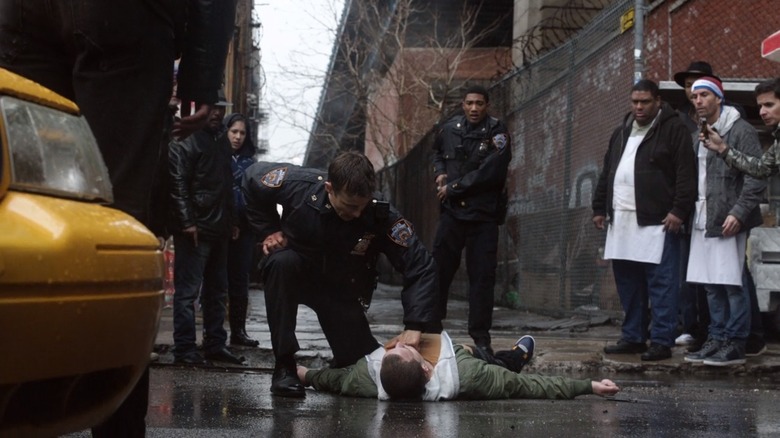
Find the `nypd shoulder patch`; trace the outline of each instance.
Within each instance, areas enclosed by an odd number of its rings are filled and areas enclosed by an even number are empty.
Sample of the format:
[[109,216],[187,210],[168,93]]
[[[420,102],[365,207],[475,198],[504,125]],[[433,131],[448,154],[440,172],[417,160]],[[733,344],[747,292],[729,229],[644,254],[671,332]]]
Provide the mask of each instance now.
[[412,224],[404,218],[401,218],[394,223],[388,235],[391,240],[400,246],[404,247],[408,247],[409,243],[409,240],[413,237],[414,233]]
[[492,140],[493,143],[498,150],[500,152],[504,150],[508,143],[509,139],[507,134],[505,133],[501,133],[496,135],[495,135]]
[[267,187],[276,188],[280,187],[282,183],[287,172],[287,167],[280,168],[274,169],[262,176],[261,183]]

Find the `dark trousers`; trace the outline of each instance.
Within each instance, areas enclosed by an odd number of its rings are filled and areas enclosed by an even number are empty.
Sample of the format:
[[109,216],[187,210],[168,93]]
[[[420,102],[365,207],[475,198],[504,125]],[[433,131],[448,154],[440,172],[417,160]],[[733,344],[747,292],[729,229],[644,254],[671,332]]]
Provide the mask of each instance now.
[[[612,264],[617,290],[625,316],[621,330],[623,340],[634,343],[644,343],[647,339],[647,327],[650,326],[650,339],[654,343],[669,347],[674,346],[676,333],[679,295],[679,275],[680,239],[675,233],[665,233],[664,249],[660,263],[656,264],[622,260],[612,260]],[[650,325],[647,315],[651,314]]]
[[[132,0],[109,1],[97,0],[19,0],[0,2],[0,66],[35,81],[77,103],[93,131],[110,175],[115,199],[114,206],[150,226],[150,194],[158,166],[159,152],[167,104],[172,92],[172,69],[175,53],[172,27],[150,10],[147,2]],[[114,416],[102,426],[93,430],[94,436],[133,437],[144,436],[148,394],[148,370]]]
[[686,280],[691,238],[689,234],[682,234],[680,240],[680,310],[682,322],[682,333],[686,333],[690,334],[696,338],[698,342],[704,342],[707,337],[708,329],[710,322],[706,291],[702,285],[694,283],[688,283]]
[[295,333],[297,318],[298,305],[303,304],[312,309],[316,314],[324,334],[333,352],[333,367],[341,367],[353,364],[362,357],[376,349],[380,345],[371,333],[364,309],[357,298],[358,294],[348,290],[341,290],[324,283],[320,267],[308,262],[303,256],[291,249],[283,249],[274,252],[268,256],[263,267],[264,287],[267,317],[274,354],[278,363],[282,363],[289,366],[294,362],[294,353],[300,349]]
[[492,326],[492,314],[494,303],[494,289],[496,277],[498,241],[498,226],[496,222],[476,222],[459,220],[442,211],[434,243],[433,256],[437,265],[439,284],[439,293],[438,312],[442,319],[446,318],[449,289],[459,267],[464,246],[466,251],[466,265],[469,281],[469,306],[468,329],[476,344],[490,344],[490,330]]
[[227,286],[227,256],[228,238],[218,239],[206,239],[199,237],[197,247],[190,235],[174,234],[175,255],[174,262],[174,285],[175,289],[173,306],[174,338],[174,355],[178,358],[196,351],[195,301],[199,296],[203,314],[203,348],[207,353],[217,351],[225,346],[227,335],[224,325],[226,310]]
[[231,336],[238,335],[237,331],[245,330],[245,323],[248,305],[249,274],[252,266],[255,243],[255,235],[248,230],[242,231],[237,239],[231,240],[228,245],[227,264],[228,292],[228,300],[231,332]]
[[101,0],[26,0],[0,2],[0,66],[37,82],[63,96],[76,102],[94,134],[109,172],[115,198],[115,207],[128,213],[148,225],[149,206],[159,158],[159,151],[167,105],[172,92],[173,63],[175,54],[172,27],[147,7],[147,2],[134,0],[105,1]]

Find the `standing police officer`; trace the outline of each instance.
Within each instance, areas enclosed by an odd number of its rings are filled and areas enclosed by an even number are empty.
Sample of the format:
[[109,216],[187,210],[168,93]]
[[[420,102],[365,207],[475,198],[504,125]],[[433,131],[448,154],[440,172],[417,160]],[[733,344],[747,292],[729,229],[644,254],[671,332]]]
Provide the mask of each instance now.
[[434,247],[433,255],[437,265],[440,290],[438,308],[442,320],[446,317],[449,288],[460,264],[462,250],[466,247],[466,262],[469,279],[469,313],[468,330],[477,347],[492,356],[490,329],[492,325],[492,310],[494,302],[495,273],[497,264],[498,225],[504,222],[507,201],[505,187],[508,165],[511,159],[511,143],[506,127],[500,120],[488,116],[489,96],[485,87],[473,86],[467,89],[462,104],[464,115],[455,116],[444,124],[434,143],[434,172],[438,198],[441,202],[441,212]]
[[[295,332],[298,304],[304,304],[314,310],[333,352],[333,367],[350,366],[380,346],[371,333],[365,312],[377,283],[376,265],[379,254],[383,253],[404,278],[402,297],[405,331],[391,342],[418,347],[421,332],[441,332],[441,325],[435,313],[436,275],[433,259],[414,233],[412,225],[376,193],[374,169],[369,159],[355,151],[338,155],[329,166],[328,173],[284,163],[257,163],[248,168],[243,185],[249,222],[257,235],[267,256],[263,269],[267,316],[276,363],[271,388],[273,395],[303,397],[306,393],[297,375],[294,353],[299,350]],[[283,208],[281,218],[277,210],[277,204]]]

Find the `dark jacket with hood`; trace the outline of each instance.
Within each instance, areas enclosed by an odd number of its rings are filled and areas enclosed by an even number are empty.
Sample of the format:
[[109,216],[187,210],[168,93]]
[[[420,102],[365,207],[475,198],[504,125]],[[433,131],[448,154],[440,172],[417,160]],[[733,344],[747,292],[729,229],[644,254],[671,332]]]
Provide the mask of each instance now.
[[[690,133],[676,112],[667,103],[662,103],[659,113],[638,148],[634,164],[635,192],[638,225],[643,226],[660,225],[667,214],[671,213],[685,222],[693,211],[697,194],[697,178],[696,159],[693,151]],[[631,133],[634,120],[633,114],[629,113],[624,119],[623,124],[613,132],[605,155],[602,169],[593,198],[592,207],[594,216],[606,216],[610,222],[614,216],[613,205],[613,186],[616,172],[629,137]]]
[[[234,113],[226,116],[223,123],[225,130],[223,137],[224,145],[231,153],[231,162],[233,199],[233,203],[235,210],[236,224],[242,233],[251,231],[246,215],[246,203],[242,191],[242,182],[247,168],[258,161],[255,160],[256,148],[253,139],[254,137],[246,117],[238,113]],[[227,137],[227,133],[230,128],[236,121],[244,121],[246,133],[246,136],[243,143],[239,149],[233,150]]]

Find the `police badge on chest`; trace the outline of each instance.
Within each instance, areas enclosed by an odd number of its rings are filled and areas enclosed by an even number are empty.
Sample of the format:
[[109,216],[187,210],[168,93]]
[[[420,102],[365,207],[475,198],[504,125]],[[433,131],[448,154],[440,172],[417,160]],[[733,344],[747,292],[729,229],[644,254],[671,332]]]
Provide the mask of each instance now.
[[356,255],[365,256],[366,252],[370,245],[372,240],[376,236],[371,233],[365,233],[362,238],[359,239],[357,243],[353,248],[349,254]]

